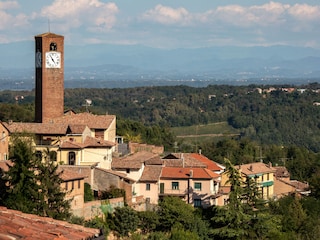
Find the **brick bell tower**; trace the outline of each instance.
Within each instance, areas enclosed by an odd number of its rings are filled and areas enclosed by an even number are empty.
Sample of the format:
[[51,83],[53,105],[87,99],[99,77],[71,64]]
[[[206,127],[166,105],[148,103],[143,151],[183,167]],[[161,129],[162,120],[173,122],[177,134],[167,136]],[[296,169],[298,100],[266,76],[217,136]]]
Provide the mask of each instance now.
[[63,116],[64,112],[64,36],[63,36],[48,32],[35,36],[35,121],[40,123],[49,122],[50,119]]

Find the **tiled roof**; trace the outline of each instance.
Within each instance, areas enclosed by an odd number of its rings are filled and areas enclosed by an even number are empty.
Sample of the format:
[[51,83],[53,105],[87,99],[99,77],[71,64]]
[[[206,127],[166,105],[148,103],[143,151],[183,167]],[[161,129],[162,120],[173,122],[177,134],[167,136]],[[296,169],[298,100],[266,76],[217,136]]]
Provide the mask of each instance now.
[[7,160],[1,160],[0,163],[0,169],[1,169],[5,172],[7,172],[9,170],[9,166],[12,166],[13,164],[11,161]]
[[68,125],[62,123],[58,124],[48,123],[29,123],[15,122],[9,123],[3,122],[3,125],[7,128],[9,132],[14,133],[23,133],[23,132],[39,134],[50,134],[65,135],[67,130]]
[[83,179],[89,176],[87,176],[87,175],[70,170],[63,168],[58,167],[58,172],[62,172],[60,176],[60,178],[64,181],[69,181],[74,180]]
[[71,114],[56,118],[52,119],[48,122],[42,123],[32,123],[12,122],[8,123],[4,122],[2,123],[8,130],[8,131],[12,133],[17,132],[26,132],[38,134],[49,134],[66,135],[67,131],[71,131],[71,133],[78,134],[82,133],[87,125],[91,129],[108,129],[113,121],[116,119],[115,115],[94,115],[90,113],[79,113],[77,114]]
[[81,149],[83,148],[83,144],[75,142],[69,141],[63,141],[61,145],[59,147],[62,149]]
[[35,36],[36,37],[49,37],[53,38],[58,37],[64,37],[64,36],[49,32],[45,32],[47,33],[43,33]]
[[85,139],[84,144],[82,144],[86,147],[110,147],[110,148],[116,145],[115,144],[115,143],[98,138],[91,137],[87,136]]
[[67,129],[68,134],[82,134],[84,131],[86,127],[86,125],[72,124],[71,123],[68,127],[68,131]]
[[119,172],[107,169],[101,168],[97,168],[99,167],[95,168],[95,170],[101,171],[114,175],[119,177],[130,181],[130,182],[134,182],[137,181],[131,178],[127,177],[127,175]]
[[277,177],[284,178],[288,178],[290,177],[290,173],[289,172],[286,168],[287,167],[281,166],[277,166],[273,168],[277,169],[276,170],[275,176]]
[[163,158],[164,162],[164,165],[167,167],[197,167],[206,168],[207,166],[206,164],[202,162],[197,159],[190,153],[172,153],[167,156]]
[[84,143],[80,143],[72,141],[63,141],[61,145],[60,146],[61,149],[79,149],[91,147],[98,148],[104,148],[108,147],[110,148],[116,145],[115,144],[115,143],[108,141],[103,140],[99,138],[96,138],[88,136],[85,139]]
[[140,152],[138,152],[119,158],[113,158],[112,165],[112,169],[139,169],[141,168],[143,163],[158,156],[159,155],[150,152],[144,151]]
[[89,127],[91,129],[108,129],[113,121],[115,120],[116,116],[114,115],[95,115],[90,113],[84,112],[86,113],[82,113],[66,115],[56,118],[50,120],[55,124],[64,123],[80,125],[85,125]]
[[259,174],[268,173],[272,173],[276,172],[276,169],[270,165],[269,164],[265,164],[261,162],[254,162],[256,163],[252,163],[240,165],[235,166],[236,168],[241,169],[241,172],[247,175]]
[[173,179],[186,179],[190,178],[195,179],[209,179],[218,178],[221,176],[207,169],[203,168],[187,168],[167,167],[163,167],[162,171],[161,176],[162,179],[166,178]]
[[44,240],[42,239],[51,240],[81,240],[98,238],[100,231],[97,229],[88,228],[78,225],[45,217],[41,217],[36,215],[21,213],[23,212],[8,209],[4,207],[0,207],[0,239],[15,239],[38,240]]
[[224,170],[213,161],[209,159],[203,155],[196,153],[191,153],[190,156],[191,157],[196,159],[204,164],[206,164],[207,168],[212,171],[219,171]]
[[161,174],[162,168],[162,166],[158,165],[147,165],[149,166],[145,166],[144,170],[141,177],[139,181],[142,182],[157,182],[159,179]]

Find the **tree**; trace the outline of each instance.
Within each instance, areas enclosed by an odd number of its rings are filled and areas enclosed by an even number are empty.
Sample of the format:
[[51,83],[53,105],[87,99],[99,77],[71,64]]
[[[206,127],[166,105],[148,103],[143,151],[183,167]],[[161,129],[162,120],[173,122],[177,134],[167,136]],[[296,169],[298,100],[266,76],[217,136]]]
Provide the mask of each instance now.
[[242,203],[242,198],[243,190],[242,186],[243,184],[239,170],[235,168],[229,160],[225,159],[226,168],[226,172],[229,179],[227,183],[230,183],[231,187],[229,195],[229,200],[227,205],[222,207],[217,207],[214,209],[216,213],[212,220],[214,223],[213,235],[221,239],[238,239],[243,237],[247,234],[246,229],[247,225],[250,221],[250,217],[244,212],[244,207]]
[[111,225],[111,229],[115,231],[122,237],[128,236],[130,232],[131,233],[135,232],[137,229],[139,220],[138,215],[136,211],[127,206],[125,207],[119,207],[115,208],[115,210],[111,219],[112,223]]
[[66,192],[62,191],[61,186],[63,182],[61,178],[62,172],[58,172],[58,165],[50,159],[50,152],[48,148],[44,153],[44,158],[37,167],[37,182],[39,186],[39,201],[40,205],[38,211],[39,215],[51,217],[57,219],[67,219],[70,215],[69,211],[70,209],[70,204],[71,200],[66,200]]
[[35,173],[36,167],[41,163],[35,156],[32,149],[31,144],[31,136],[23,135],[16,135],[11,137],[12,141],[12,145],[10,147],[9,157],[13,164],[12,166],[8,165],[9,169],[7,173],[6,171],[3,176],[4,181],[7,182],[7,188],[6,195],[3,199],[3,203],[6,207],[28,213],[36,213],[39,203],[39,193],[40,187],[35,179],[38,179]]
[[70,215],[70,201],[65,199],[66,193],[62,191],[61,186],[62,180],[60,177],[61,173],[57,173],[57,165],[50,159],[49,149],[45,153],[45,157],[44,161],[35,154],[32,147],[32,135],[26,134],[12,136],[12,144],[10,150],[10,158],[13,164],[9,166],[9,170],[5,173],[3,177],[8,186],[3,202],[6,207],[22,211],[28,213],[36,214],[42,216],[51,217],[57,219],[67,219]]

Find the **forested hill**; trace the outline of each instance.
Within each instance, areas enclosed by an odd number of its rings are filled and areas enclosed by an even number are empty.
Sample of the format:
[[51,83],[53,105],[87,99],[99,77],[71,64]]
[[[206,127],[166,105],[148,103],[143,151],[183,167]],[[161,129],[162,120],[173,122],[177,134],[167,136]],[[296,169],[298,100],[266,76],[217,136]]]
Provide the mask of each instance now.
[[[101,114],[115,114],[118,118],[135,120],[146,125],[156,125],[169,127],[180,126],[186,126],[226,121],[232,126],[240,130],[241,135],[264,144],[293,145],[303,146],[316,152],[320,152],[320,105],[320,86],[317,82],[303,86],[260,86],[256,85],[242,86],[213,85],[203,88],[195,88],[184,86],[127,88],[111,89],[65,89],[65,107],[77,111],[88,111]],[[0,92],[0,102],[4,103],[15,102],[22,104],[31,103],[33,92]],[[7,120],[13,116],[5,116],[2,105],[2,113],[1,120]],[[14,99],[18,94],[24,94],[23,98]]]

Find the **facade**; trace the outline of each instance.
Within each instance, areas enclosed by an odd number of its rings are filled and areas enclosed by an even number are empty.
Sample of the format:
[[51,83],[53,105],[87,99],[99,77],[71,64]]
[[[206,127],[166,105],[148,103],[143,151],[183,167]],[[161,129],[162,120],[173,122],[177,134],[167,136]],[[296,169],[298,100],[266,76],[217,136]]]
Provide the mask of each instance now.
[[277,170],[273,167],[272,167],[271,163],[267,164],[265,164],[262,162],[254,162],[256,163],[252,163],[234,166],[238,168],[243,177],[244,182],[247,178],[251,178],[255,180],[257,184],[259,190],[263,199],[267,200],[274,197],[274,175],[276,171]]
[[71,213],[76,216],[82,217],[83,215],[84,203],[84,180],[87,176],[86,175],[67,170],[68,169],[60,169],[61,173],[61,178],[64,182],[61,185],[61,189],[66,192],[66,200],[71,200],[70,207],[71,205]]
[[216,199],[218,195],[218,180],[220,176],[218,174],[214,173],[206,168],[190,168],[168,167],[163,167],[160,179],[160,186],[159,197],[170,196],[176,196],[181,198],[189,204],[191,204],[196,207],[203,207],[205,208],[216,204]]

